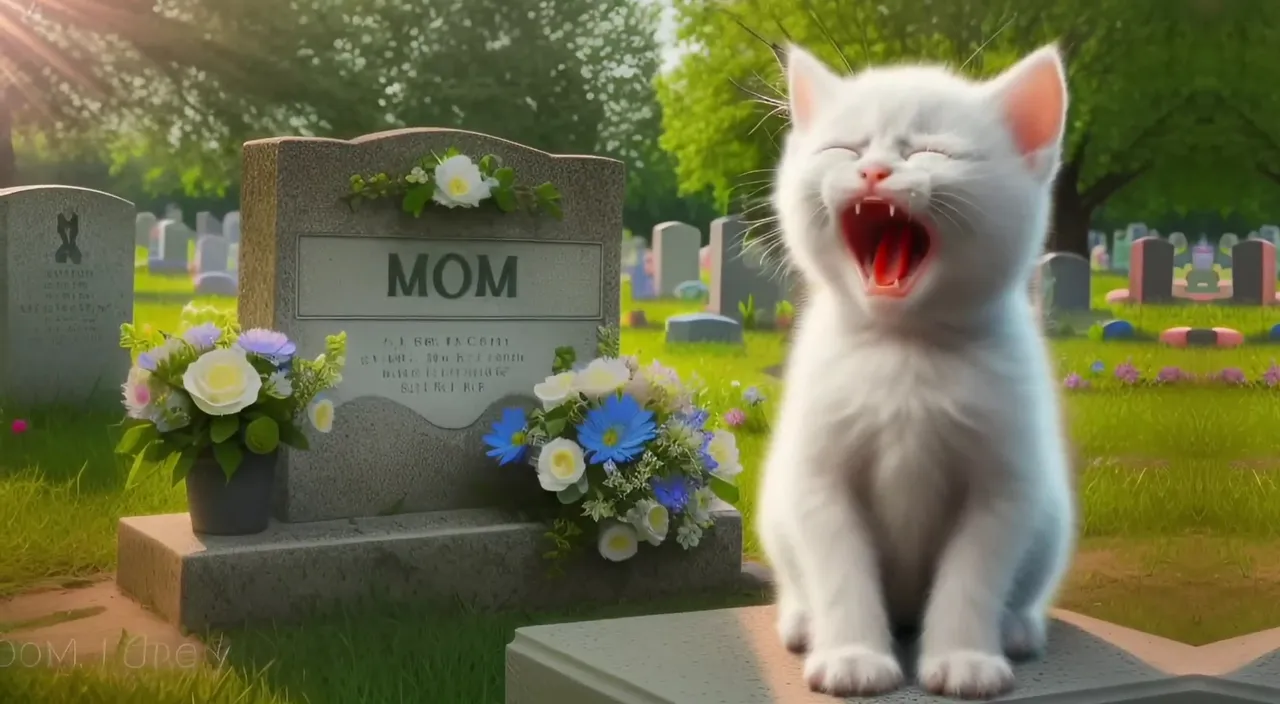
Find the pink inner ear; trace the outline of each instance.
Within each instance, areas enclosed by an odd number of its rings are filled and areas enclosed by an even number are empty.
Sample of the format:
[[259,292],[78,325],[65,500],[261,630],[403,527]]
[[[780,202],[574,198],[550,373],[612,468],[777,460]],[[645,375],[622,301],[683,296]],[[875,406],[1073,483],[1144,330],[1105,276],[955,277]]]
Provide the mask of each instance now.
[[802,129],[808,126],[813,110],[813,98],[812,77],[802,72],[797,72],[792,74],[789,90],[790,110],[790,117],[792,124]]
[[1006,117],[1019,151],[1024,155],[1029,155],[1049,147],[1061,137],[1066,96],[1064,83],[1057,62],[1043,58],[1023,71],[1006,90],[1003,98]]

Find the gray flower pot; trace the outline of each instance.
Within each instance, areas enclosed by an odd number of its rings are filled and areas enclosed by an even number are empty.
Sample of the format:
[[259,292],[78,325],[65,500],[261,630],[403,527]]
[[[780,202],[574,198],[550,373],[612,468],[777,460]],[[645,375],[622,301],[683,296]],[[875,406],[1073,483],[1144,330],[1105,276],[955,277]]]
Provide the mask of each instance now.
[[197,458],[185,480],[193,531],[199,534],[214,535],[248,535],[263,532],[269,524],[274,473],[278,453],[261,455],[245,451],[241,465],[228,481],[211,452]]

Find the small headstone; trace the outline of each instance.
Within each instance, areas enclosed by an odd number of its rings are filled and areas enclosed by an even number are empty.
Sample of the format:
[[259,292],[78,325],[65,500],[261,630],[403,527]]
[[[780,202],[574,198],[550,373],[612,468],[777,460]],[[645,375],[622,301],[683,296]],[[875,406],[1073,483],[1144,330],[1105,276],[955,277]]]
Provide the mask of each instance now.
[[226,271],[214,271],[210,272],[197,273],[193,280],[196,295],[203,296],[236,296],[238,292],[238,281],[234,275]]
[[169,203],[165,207],[163,219],[175,220],[180,222],[184,220],[184,214],[181,206],[173,203]]
[[1102,246],[1105,251],[1107,240],[1105,233],[1095,230],[1090,230],[1088,234],[1088,246],[1091,251],[1098,246]]
[[648,267],[645,267],[646,253],[642,250],[638,255],[637,260],[630,270],[630,285],[631,297],[633,301],[651,300],[657,297],[653,278]]
[[701,234],[697,228],[682,222],[670,221],[654,226],[652,233],[655,289],[661,297],[673,296],[676,285],[686,281],[699,279],[699,269],[698,254],[701,243]]
[[241,216],[239,210],[228,212],[222,223],[222,233],[230,242],[238,244],[240,240],[241,222]]
[[1185,333],[1185,344],[1188,346],[1216,346],[1218,338],[1217,334],[1214,330],[1203,328],[1192,328]]
[[639,253],[644,247],[644,240],[633,236],[623,237],[621,245],[621,266],[623,270],[629,270],[634,267],[639,257]]
[[671,317],[666,320],[666,343],[718,343],[741,344],[743,340],[743,329],[741,323],[728,317],[709,313],[691,313]]
[[756,327],[773,328],[777,303],[786,298],[790,288],[788,278],[775,271],[763,260],[760,246],[747,243],[745,239],[749,227],[738,214],[713,220],[710,230],[710,246],[712,255],[708,311],[743,323],[742,307],[750,301],[754,309]]
[[1161,304],[1173,302],[1173,244],[1158,238],[1146,237],[1133,242],[1129,272],[1129,296],[1132,303]]
[[134,243],[135,247],[149,247],[151,229],[155,226],[157,219],[155,215],[149,212],[138,212],[135,218],[135,236]]
[[1277,277],[1277,247],[1266,240],[1258,239],[1236,243],[1232,251],[1232,303],[1257,306],[1264,305],[1276,305]]
[[1215,261],[1215,254],[1214,247],[1203,238],[1198,243],[1190,248],[1190,268],[1185,277],[1186,284],[1185,292],[1195,294],[1215,294],[1219,292],[1220,275],[1214,267]]
[[[1045,302],[1049,305],[1044,312],[1048,314],[1061,313],[1086,312],[1091,308],[1091,277],[1089,261],[1077,254],[1058,252],[1042,256],[1039,265],[1041,280],[1041,291],[1045,293]],[[1046,278],[1052,281],[1052,286],[1048,287]],[[1052,292],[1050,297],[1047,291],[1051,288]]]
[[1185,233],[1179,232],[1174,232],[1169,236],[1168,241],[1174,246],[1174,263],[1175,267],[1182,267],[1187,265],[1190,261],[1191,256],[1189,243]]
[[1131,243],[1150,235],[1148,226],[1144,223],[1130,223],[1125,230],[1127,238]]
[[1117,319],[1105,322],[1102,326],[1102,334],[1103,340],[1127,340],[1135,337],[1135,328],[1129,321]]
[[1224,269],[1229,269],[1233,268],[1232,252],[1236,244],[1240,242],[1239,237],[1233,233],[1225,233],[1220,239],[1218,243],[1218,247],[1215,253],[1215,262]]
[[148,261],[148,270],[150,274],[167,275],[187,273],[189,269],[189,250],[195,234],[180,221],[166,219],[159,221],[152,231],[154,235],[150,243]]
[[0,189],[0,248],[6,273],[0,276],[0,399],[26,405],[59,402],[82,404],[93,391],[113,394],[125,378],[130,364],[130,354],[119,346],[119,325],[133,321],[135,210],[132,203],[112,195],[88,189],[53,185]]
[[1116,231],[1113,235],[1114,240],[1111,252],[1111,266],[1113,271],[1122,272],[1127,272],[1130,267],[1130,258],[1133,241],[1129,239],[1127,232],[1123,231]]
[[1254,230],[1249,232],[1246,238],[1250,240],[1257,239],[1261,239],[1260,235],[1258,231]]
[[196,214],[196,232],[197,236],[205,234],[223,236],[223,224],[211,213],[207,211],[201,211]]
[[708,287],[700,280],[684,281],[674,288],[675,297],[679,299],[689,301],[699,301],[704,300],[708,297],[709,293]]
[[196,243],[194,269],[196,274],[211,273],[217,272],[222,273],[229,271],[230,251],[230,242],[220,234],[203,234],[198,236]]
[[1275,246],[1280,247],[1280,226],[1267,224],[1260,227],[1258,231],[1261,239],[1271,242]]

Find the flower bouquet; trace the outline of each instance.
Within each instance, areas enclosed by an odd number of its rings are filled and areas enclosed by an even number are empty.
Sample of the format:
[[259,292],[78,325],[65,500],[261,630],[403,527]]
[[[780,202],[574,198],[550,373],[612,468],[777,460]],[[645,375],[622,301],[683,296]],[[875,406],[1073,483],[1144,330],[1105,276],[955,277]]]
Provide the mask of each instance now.
[[672,539],[686,550],[697,546],[704,532],[713,526],[711,510],[714,497],[736,503],[735,477],[742,471],[734,434],[709,426],[710,412],[698,404],[703,392],[686,386],[675,371],[658,363],[641,368],[634,359],[616,357],[616,337],[602,329],[600,356],[576,371],[573,348],[558,348],[551,375],[532,389],[543,406],[529,414],[519,408],[507,408],[484,439],[489,455],[503,465],[525,462],[533,466],[541,488],[555,494],[563,509],[548,535],[554,546],[545,556],[555,561],[568,556],[577,537],[594,527],[599,554],[609,561],[622,562],[637,554],[641,541],[656,546]]
[[137,355],[123,388],[127,427],[115,451],[133,458],[125,486],[134,486],[145,475],[158,470],[168,474],[173,484],[186,480],[193,525],[197,532],[220,534],[246,534],[264,530],[269,516],[271,483],[277,451],[282,444],[305,451],[309,445],[296,420],[305,412],[316,430],[327,433],[331,428],[335,406],[320,394],[339,383],[345,359],[346,333],[326,337],[325,351],[314,360],[296,359],[296,345],[283,334],[262,328],[241,332],[228,313],[188,306],[184,311],[184,328],[176,335],[163,334],[147,326],[121,325],[121,345]]

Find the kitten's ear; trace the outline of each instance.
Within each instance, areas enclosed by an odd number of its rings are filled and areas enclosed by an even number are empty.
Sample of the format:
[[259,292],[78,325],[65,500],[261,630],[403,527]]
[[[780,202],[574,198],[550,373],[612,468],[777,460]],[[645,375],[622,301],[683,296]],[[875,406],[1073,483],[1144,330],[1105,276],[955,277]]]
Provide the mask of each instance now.
[[1030,54],[996,78],[989,84],[1018,150],[1032,170],[1039,176],[1047,180],[1055,174],[1059,163],[1068,105],[1068,98],[1065,71],[1060,53],[1056,45],[1050,44]]
[[812,125],[823,105],[834,93],[841,79],[820,60],[805,50],[795,45],[790,45],[787,50],[786,57],[788,80],[789,112],[792,128],[801,133],[806,132]]

